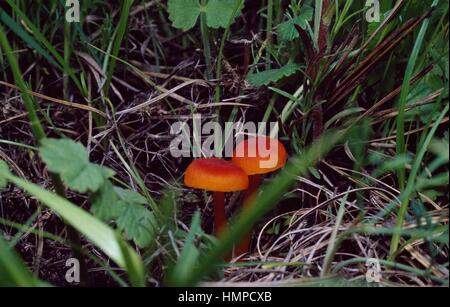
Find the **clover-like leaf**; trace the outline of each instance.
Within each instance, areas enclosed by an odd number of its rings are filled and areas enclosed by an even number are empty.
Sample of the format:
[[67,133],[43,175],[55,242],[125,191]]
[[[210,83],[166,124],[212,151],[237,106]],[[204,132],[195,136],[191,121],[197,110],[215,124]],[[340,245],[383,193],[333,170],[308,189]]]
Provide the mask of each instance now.
[[168,7],[169,19],[171,20],[174,27],[185,31],[193,28],[197,22],[200,14],[206,14],[207,26],[211,28],[226,28],[241,12],[244,5],[243,1],[239,0],[209,0],[206,6],[202,6],[199,0],[168,0]]
[[306,29],[308,21],[312,20],[313,14],[313,10],[309,5],[304,5],[301,9],[300,15],[293,18],[289,16],[288,20],[280,24],[277,29],[277,34],[281,41],[290,41],[294,39],[299,37],[299,34],[294,25],[299,25],[302,29]]
[[247,77],[247,81],[252,85],[257,87],[270,84],[270,83],[275,82],[285,77],[287,77],[297,72],[300,68],[298,64],[290,63],[278,69],[274,69],[265,71],[250,75]]
[[185,31],[190,29],[194,27],[200,14],[202,10],[199,0],[168,0],[168,7],[169,19],[171,20],[174,27]]
[[206,9],[207,21],[207,25],[212,28],[228,28],[230,21],[233,23],[234,19],[241,14],[244,5],[244,1],[238,0],[210,0],[207,5]]
[[60,175],[67,186],[71,189],[78,192],[83,193],[88,191],[95,192],[103,185],[106,179],[114,176],[114,171],[108,168],[98,165],[89,162],[89,156],[84,146],[69,139],[45,139],[39,151],[41,157],[48,167],[49,171]]
[[115,187],[115,189],[119,198],[120,208],[121,211],[117,221],[118,228],[126,233],[129,238],[134,240],[139,247],[143,248],[147,247],[152,243],[155,236],[155,231],[156,221],[152,212],[145,207],[147,200],[139,194],[131,190],[127,190]]

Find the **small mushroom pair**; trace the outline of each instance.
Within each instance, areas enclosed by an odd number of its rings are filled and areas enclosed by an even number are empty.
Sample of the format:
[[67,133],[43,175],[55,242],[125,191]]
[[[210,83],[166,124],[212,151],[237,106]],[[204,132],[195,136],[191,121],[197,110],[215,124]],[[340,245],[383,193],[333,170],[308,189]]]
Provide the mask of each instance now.
[[[283,144],[276,140],[263,136],[256,136],[248,139],[238,144],[235,149],[233,155],[232,160],[228,161],[216,158],[206,158],[194,160],[189,166],[186,171],[184,179],[185,185],[191,188],[200,189],[213,192],[215,231],[216,235],[220,236],[226,228],[227,222],[225,211],[225,193],[230,192],[237,192],[245,190],[243,206],[244,210],[250,207],[256,198],[257,193],[261,180],[261,175],[269,173],[284,167],[287,159],[287,154]],[[235,255],[238,256],[248,251],[251,238],[251,234],[247,234],[241,242],[235,249]]]

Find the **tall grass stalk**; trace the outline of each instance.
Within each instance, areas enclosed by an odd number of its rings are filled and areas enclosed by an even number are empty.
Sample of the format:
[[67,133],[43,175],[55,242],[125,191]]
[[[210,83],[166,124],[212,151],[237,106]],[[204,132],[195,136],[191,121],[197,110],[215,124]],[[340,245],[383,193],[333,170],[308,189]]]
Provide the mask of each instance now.
[[[6,56],[11,68],[15,81],[19,88],[26,110],[28,114],[29,122],[32,132],[37,142],[39,143],[46,138],[46,135],[43,127],[38,117],[33,99],[28,93],[29,89],[23,79],[17,60],[14,55],[11,47],[7,39],[6,34],[2,26],[0,24],[0,44]],[[57,174],[50,174],[52,180],[58,195],[65,198],[65,189],[61,179]],[[74,255],[79,259],[81,268],[81,274],[86,282],[87,279],[87,271],[83,254],[79,252],[76,248],[72,248]],[[68,235],[72,243],[77,246],[81,246],[81,241],[78,232],[68,225],[67,230]]]
[[[212,74],[211,51],[209,30],[207,24],[207,19],[206,15],[203,11],[200,15],[200,23],[202,39],[203,43],[204,53],[206,68],[206,78],[210,81]],[[202,7],[206,7],[206,0],[202,0],[201,5],[202,3]]]
[[[436,132],[439,127],[439,124],[443,119],[450,109],[448,103],[437,120],[436,123],[428,134],[417,155],[410,173],[408,181],[406,188],[400,197],[401,201],[401,205],[397,215],[396,228],[396,232],[393,236],[391,241],[390,250],[390,256],[392,259],[397,252],[401,236],[399,232],[402,228],[410,201],[410,197],[414,191],[415,186],[418,173],[429,146]],[[442,95],[439,100],[440,101],[442,99]]]
[[267,43],[266,50],[266,68],[268,71],[271,67],[271,58],[272,38],[273,19],[273,15],[274,7],[273,0],[268,0],[267,9],[267,13],[266,34],[266,39]]
[[122,7],[120,16],[119,23],[115,32],[114,39],[112,44],[111,55],[113,56],[107,56],[107,59],[109,59],[109,63],[106,76],[107,76],[105,84],[103,88],[104,95],[106,96],[108,95],[116,65],[116,59],[118,55],[127,29],[128,21],[130,10],[134,0],[124,0]]
[[[405,116],[406,110],[407,98],[409,94],[411,86],[410,81],[414,72],[417,60],[423,44],[428,28],[430,21],[430,17],[424,20],[422,25],[417,38],[414,45],[412,52],[409,58],[408,64],[405,72],[402,89],[399,100],[398,107],[399,112],[397,118],[397,132],[396,130],[397,143],[396,145],[397,155],[401,155],[405,154],[407,150],[405,140]],[[403,191],[405,187],[405,168],[400,168],[397,174],[399,186],[400,190]],[[433,8],[437,6],[440,0],[434,0],[434,1],[431,7]]]
[[[223,59],[225,43],[228,38],[233,21],[238,11],[242,6],[245,0],[241,0],[234,9],[226,29],[222,38],[220,47],[217,60],[216,69],[216,76],[217,84],[215,90],[215,102],[220,102],[221,98],[221,94],[220,81],[222,77],[222,73]],[[218,107],[218,113],[220,113],[220,107]]]
[[[67,66],[70,66],[70,60],[72,47],[71,44],[71,30],[70,23],[67,22],[67,20],[64,20],[64,61]],[[63,81],[63,95],[65,100],[68,100],[69,96],[69,82],[68,76],[66,72],[64,72]]]
[[15,13],[21,20],[30,29],[33,34],[35,38],[51,55],[63,69],[63,72],[67,73],[70,77],[76,86],[80,91],[85,98],[86,96],[83,90],[80,80],[77,78],[75,73],[71,66],[66,64],[64,57],[60,55],[56,49],[45,37],[41,32],[38,27],[34,25],[34,24],[20,8],[11,0],[5,0],[11,7]]
[[319,38],[320,29],[322,20],[322,14],[323,4],[323,0],[315,0],[315,7],[314,26],[314,41],[316,45],[317,45]]

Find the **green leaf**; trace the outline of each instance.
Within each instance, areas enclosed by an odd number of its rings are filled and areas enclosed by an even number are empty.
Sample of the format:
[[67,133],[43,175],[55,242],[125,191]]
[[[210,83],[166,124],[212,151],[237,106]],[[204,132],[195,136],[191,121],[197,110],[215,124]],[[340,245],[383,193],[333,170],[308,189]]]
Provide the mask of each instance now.
[[175,280],[181,276],[185,276],[191,274],[194,269],[198,263],[200,253],[198,249],[195,244],[197,235],[201,232],[201,215],[198,210],[193,216],[190,229],[187,235],[185,243],[182,251],[172,272],[171,277],[172,280]]
[[[0,234],[0,287],[31,287],[44,286],[45,284],[41,281],[34,278],[31,273],[17,254],[3,239]],[[0,161],[0,169],[2,164],[2,161]]]
[[[56,48],[53,44],[48,41],[44,34],[40,31],[40,27],[36,26],[20,8],[20,5],[15,3],[17,1],[9,0],[5,0],[1,3],[8,3],[14,13],[16,19],[21,21],[29,30],[33,35],[34,39],[44,48],[45,48],[52,57],[57,61],[63,72],[67,74],[73,81],[79,90],[83,93],[83,89],[80,81],[75,74],[75,73],[71,66],[65,61],[64,57],[60,55]],[[23,35],[19,35],[26,43],[30,44],[30,40],[22,34]],[[48,58],[47,54],[45,57]]]
[[135,257],[136,253],[130,249],[126,241],[120,238],[118,233],[117,236],[118,240],[125,262],[126,266],[128,269],[128,276],[131,283],[134,287],[145,287],[145,276],[140,269],[142,264],[140,258]]
[[46,139],[42,141],[42,146],[39,151],[41,157],[48,167],[49,171],[60,175],[67,186],[73,190],[82,193],[86,193],[87,191],[96,192],[104,183],[106,179],[114,176],[114,171],[108,168],[94,164],[89,162],[89,156],[84,146],[69,139]]
[[[235,18],[240,15],[243,8],[244,1],[238,0],[210,0],[206,8],[207,21],[207,25],[212,28],[216,29],[221,27],[226,28],[228,27],[231,19],[234,21]],[[232,16],[235,10],[238,5],[240,5],[239,9],[236,12],[235,16]]]
[[7,184],[7,182],[6,175],[9,174],[9,169],[7,163],[1,160],[0,161],[0,190],[5,188]]
[[278,26],[277,31],[278,37],[283,41],[290,41],[294,39],[299,37],[299,34],[294,25],[299,25],[302,29],[306,29],[308,22],[312,20],[313,14],[313,10],[310,6],[304,5],[299,16],[293,18],[289,16],[289,19]]
[[279,69],[274,69],[265,71],[250,75],[247,77],[247,81],[251,83],[254,86],[258,87],[272,83],[278,81],[284,77],[288,77],[297,72],[300,68],[298,64],[290,63]]
[[129,238],[134,240],[136,244],[143,248],[148,246],[152,243],[155,236],[156,221],[153,213],[146,208],[145,205],[147,201],[143,196],[131,190],[127,190],[115,187],[115,189],[119,198],[120,209],[121,211],[117,220],[118,228],[126,233]]
[[[168,0],[168,7],[169,19],[171,20],[174,27],[185,31],[193,28],[197,22],[198,18],[200,14],[206,14],[207,23],[208,27],[217,29],[221,27],[226,28],[229,26],[230,20],[234,19],[239,16],[244,5],[240,0],[210,0],[206,6],[207,7],[202,7],[199,0]],[[241,4],[234,17],[232,15],[236,7]]]
[[348,144],[351,151],[355,160],[355,168],[359,168],[363,166],[366,161],[367,145],[369,143],[370,137],[372,133],[372,126],[370,120],[365,119],[360,125],[359,129],[355,129],[351,131],[348,135]]
[[325,125],[325,130],[329,128],[331,126],[336,122],[352,115],[366,111],[364,110],[366,109],[359,107],[355,107],[353,108],[349,108],[342,111],[337,114],[327,121]]
[[[115,231],[105,224],[87,212],[66,199],[48,191],[37,185],[28,182],[11,174],[7,174],[6,177],[9,181],[38,199],[42,203],[55,212],[104,252],[107,255],[118,265],[128,271],[138,272],[142,277],[143,273],[143,266],[140,258],[131,247],[127,244],[128,253],[127,257],[131,257],[133,261],[126,261],[122,251],[124,247],[122,245],[127,243],[118,242],[121,240],[116,235]],[[133,268],[127,267],[127,263],[133,263]]]
[[401,155],[398,155],[391,159],[385,161],[374,171],[372,175],[374,178],[378,178],[383,175],[390,172],[403,168],[408,164],[411,163],[412,159],[409,155],[405,154]]
[[29,46],[33,50],[41,55],[51,64],[60,69],[61,67],[52,57],[33,37],[28,34],[26,30],[23,29],[23,26],[15,22],[5,11],[1,10],[0,13],[0,20]]
[[320,180],[321,178],[321,176],[319,172],[316,168],[312,167],[309,167],[308,169],[309,171],[315,178]]
[[194,27],[200,14],[202,10],[199,0],[168,0],[168,8],[169,18],[172,22],[172,25],[176,28],[181,29],[185,31],[190,29]]
[[448,139],[445,138],[441,140],[435,139],[430,143],[430,151],[432,152],[443,159],[447,162],[449,161],[450,154],[449,153],[449,144]]
[[106,181],[104,185],[95,193],[91,197],[91,211],[95,216],[104,221],[108,222],[120,216],[120,214],[122,211],[122,207],[117,194],[114,187],[110,181]]

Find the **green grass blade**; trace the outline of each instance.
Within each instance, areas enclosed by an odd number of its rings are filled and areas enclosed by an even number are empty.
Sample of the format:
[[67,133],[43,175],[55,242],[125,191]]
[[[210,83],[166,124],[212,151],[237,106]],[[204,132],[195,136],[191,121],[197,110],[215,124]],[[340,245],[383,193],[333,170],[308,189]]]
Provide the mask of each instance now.
[[28,113],[29,121],[32,131],[37,141],[39,141],[45,138],[45,133],[37,114],[32,97],[28,93],[29,89],[22,78],[22,74],[19,67],[17,60],[14,55],[11,47],[8,41],[5,32],[0,24],[0,44],[6,56],[11,68],[15,81],[19,88],[21,92],[22,98],[24,102],[25,107]]
[[400,232],[401,228],[402,228],[410,201],[410,197],[414,190],[416,182],[417,175],[421,166],[423,159],[434,136],[436,132],[439,127],[439,124],[443,119],[450,109],[448,103],[441,113],[435,125],[428,134],[426,139],[415,159],[408,181],[407,187],[400,197],[401,201],[401,205],[398,213],[396,225],[396,232],[393,236],[391,241],[390,250],[390,256],[392,257],[396,254],[400,240],[401,235]]
[[[38,199],[42,203],[54,211],[78,231],[83,234],[107,255],[118,265],[128,271],[133,273],[134,280],[144,280],[143,266],[140,258],[132,248],[124,242],[120,242],[114,230],[85,211],[67,200],[36,185],[28,182],[9,173],[1,175],[15,185]],[[123,252],[125,249],[126,253]]]
[[34,287],[43,286],[44,284],[40,281],[34,278],[31,273],[17,254],[8,245],[0,235],[0,287]]
[[[401,155],[406,153],[405,134],[405,110],[407,102],[407,98],[409,94],[411,85],[410,81],[414,72],[415,66],[427,32],[430,21],[430,18],[427,18],[423,23],[417,38],[414,45],[412,52],[410,56],[403,81],[402,89],[399,100],[398,106],[399,112],[397,118],[397,146],[396,144],[397,155]],[[401,168],[398,172],[398,178],[400,190],[404,190],[405,184],[405,169]],[[431,7],[433,8],[437,6],[440,0],[435,0]]]
[[109,62],[107,73],[107,78],[104,87],[104,95],[108,95],[111,83],[112,78],[116,65],[116,59],[119,53],[127,28],[130,9],[132,5],[134,0],[125,0],[122,7],[120,19],[117,28],[112,46],[111,55],[113,56],[108,56]]
[[41,45],[36,42],[37,41],[25,31],[22,26],[17,23],[4,11],[0,11],[0,21],[2,22],[10,29],[27,44],[30,48],[34,50],[46,59],[50,63],[61,70],[61,67],[52,57]]
[[48,51],[56,60],[63,69],[64,72],[67,73],[80,91],[83,93],[83,88],[80,82],[76,76],[72,68],[65,62],[64,58],[60,55],[56,49],[45,37],[41,32],[20,8],[11,0],[4,0],[9,4],[13,10],[16,15],[26,24],[28,28],[30,28],[36,39],[40,44],[48,50]]

